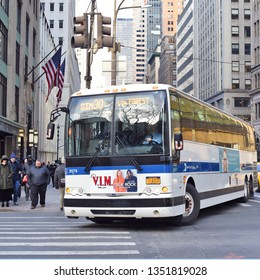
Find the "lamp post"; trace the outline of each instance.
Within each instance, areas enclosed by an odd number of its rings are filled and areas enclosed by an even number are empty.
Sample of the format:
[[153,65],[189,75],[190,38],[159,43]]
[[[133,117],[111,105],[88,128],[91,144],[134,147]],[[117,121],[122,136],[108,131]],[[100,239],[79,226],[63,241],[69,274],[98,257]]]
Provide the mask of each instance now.
[[141,5],[137,6],[121,7],[125,0],[122,0],[118,6],[117,8],[117,5],[116,0],[114,0],[114,9],[113,28],[113,46],[111,49],[111,85],[116,85],[116,81],[117,65],[117,54],[119,46],[118,45],[116,41],[116,23],[119,10],[127,9],[144,8],[148,8],[153,6],[151,5]]
[[59,136],[60,126],[58,123],[57,128],[57,162],[59,159]]

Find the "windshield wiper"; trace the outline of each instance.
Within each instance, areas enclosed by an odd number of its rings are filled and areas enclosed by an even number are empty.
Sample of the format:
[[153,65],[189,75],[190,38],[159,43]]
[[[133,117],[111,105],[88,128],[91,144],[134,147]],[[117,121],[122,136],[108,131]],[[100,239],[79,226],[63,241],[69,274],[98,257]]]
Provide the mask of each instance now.
[[127,148],[121,140],[117,134],[116,133],[115,137],[118,142],[123,148],[126,151],[127,155],[131,161],[138,171],[142,171],[143,170],[136,160],[135,160],[129,152]]
[[96,151],[93,155],[89,162],[88,163],[85,168],[86,171],[89,172],[93,163],[95,160],[98,154],[101,150],[103,146],[105,141],[109,138],[109,133],[106,133],[106,134],[102,140],[95,149],[96,149]]

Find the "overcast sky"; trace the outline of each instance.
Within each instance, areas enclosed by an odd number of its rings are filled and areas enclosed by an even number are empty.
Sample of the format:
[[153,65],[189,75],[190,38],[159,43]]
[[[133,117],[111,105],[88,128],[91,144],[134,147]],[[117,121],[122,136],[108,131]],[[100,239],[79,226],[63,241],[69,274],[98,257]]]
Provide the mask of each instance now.
[[[123,0],[96,0],[97,12],[101,12],[104,16],[108,16],[113,18],[114,10],[114,1],[116,1],[116,6],[117,8],[122,1]],[[77,0],[77,11],[79,11],[79,13],[85,12],[88,8],[89,6],[89,10],[87,11],[90,11],[91,4],[91,0],[88,1],[84,0]],[[127,17],[131,17],[132,15],[132,9],[124,9],[126,10],[119,11],[118,17],[123,17],[121,16]],[[133,6],[133,0],[125,0],[121,7],[129,7]]]
[[[93,88],[106,85],[106,79],[102,77],[102,60],[111,59],[111,54],[108,50],[108,48],[105,48],[98,50],[97,54],[95,54],[93,58],[93,62],[91,68],[91,73],[92,77],[91,88]],[[111,17],[112,21],[114,16],[114,6],[115,0],[96,0],[96,4],[97,8],[96,12],[100,12],[104,16]],[[82,15],[88,9],[87,13],[91,11],[91,0],[76,0],[76,15]],[[129,18],[133,16],[132,15],[133,9],[128,9],[122,10],[118,12],[118,18],[123,17]],[[125,0],[121,7],[129,7],[133,6],[133,0]],[[123,1],[121,0],[116,0],[116,8]],[[86,85],[84,84],[81,86],[83,87]]]

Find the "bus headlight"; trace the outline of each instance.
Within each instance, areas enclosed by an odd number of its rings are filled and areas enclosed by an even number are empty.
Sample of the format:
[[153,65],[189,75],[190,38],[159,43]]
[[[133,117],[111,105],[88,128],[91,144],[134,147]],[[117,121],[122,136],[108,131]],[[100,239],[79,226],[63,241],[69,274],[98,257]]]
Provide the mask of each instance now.
[[65,191],[66,191],[67,194],[76,195],[83,195],[84,193],[84,189],[82,188],[73,188],[67,187]]
[[169,192],[168,191],[168,187],[164,186],[162,188],[162,192],[165,193]]

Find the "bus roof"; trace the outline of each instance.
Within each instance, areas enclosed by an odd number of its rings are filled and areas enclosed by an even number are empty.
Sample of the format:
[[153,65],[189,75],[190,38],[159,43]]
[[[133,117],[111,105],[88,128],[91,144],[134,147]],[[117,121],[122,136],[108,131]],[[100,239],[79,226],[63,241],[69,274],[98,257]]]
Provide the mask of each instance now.
[[89,89],[82,89],[77,92],[76,92],[71,96],[86,95],[90,95],[111,93],[122,92],[135,92],[142,91],[159,90],[173,88],[172,86],[164,84],[132,84],[130,85],[123,85],[109,86],[97,88]]

